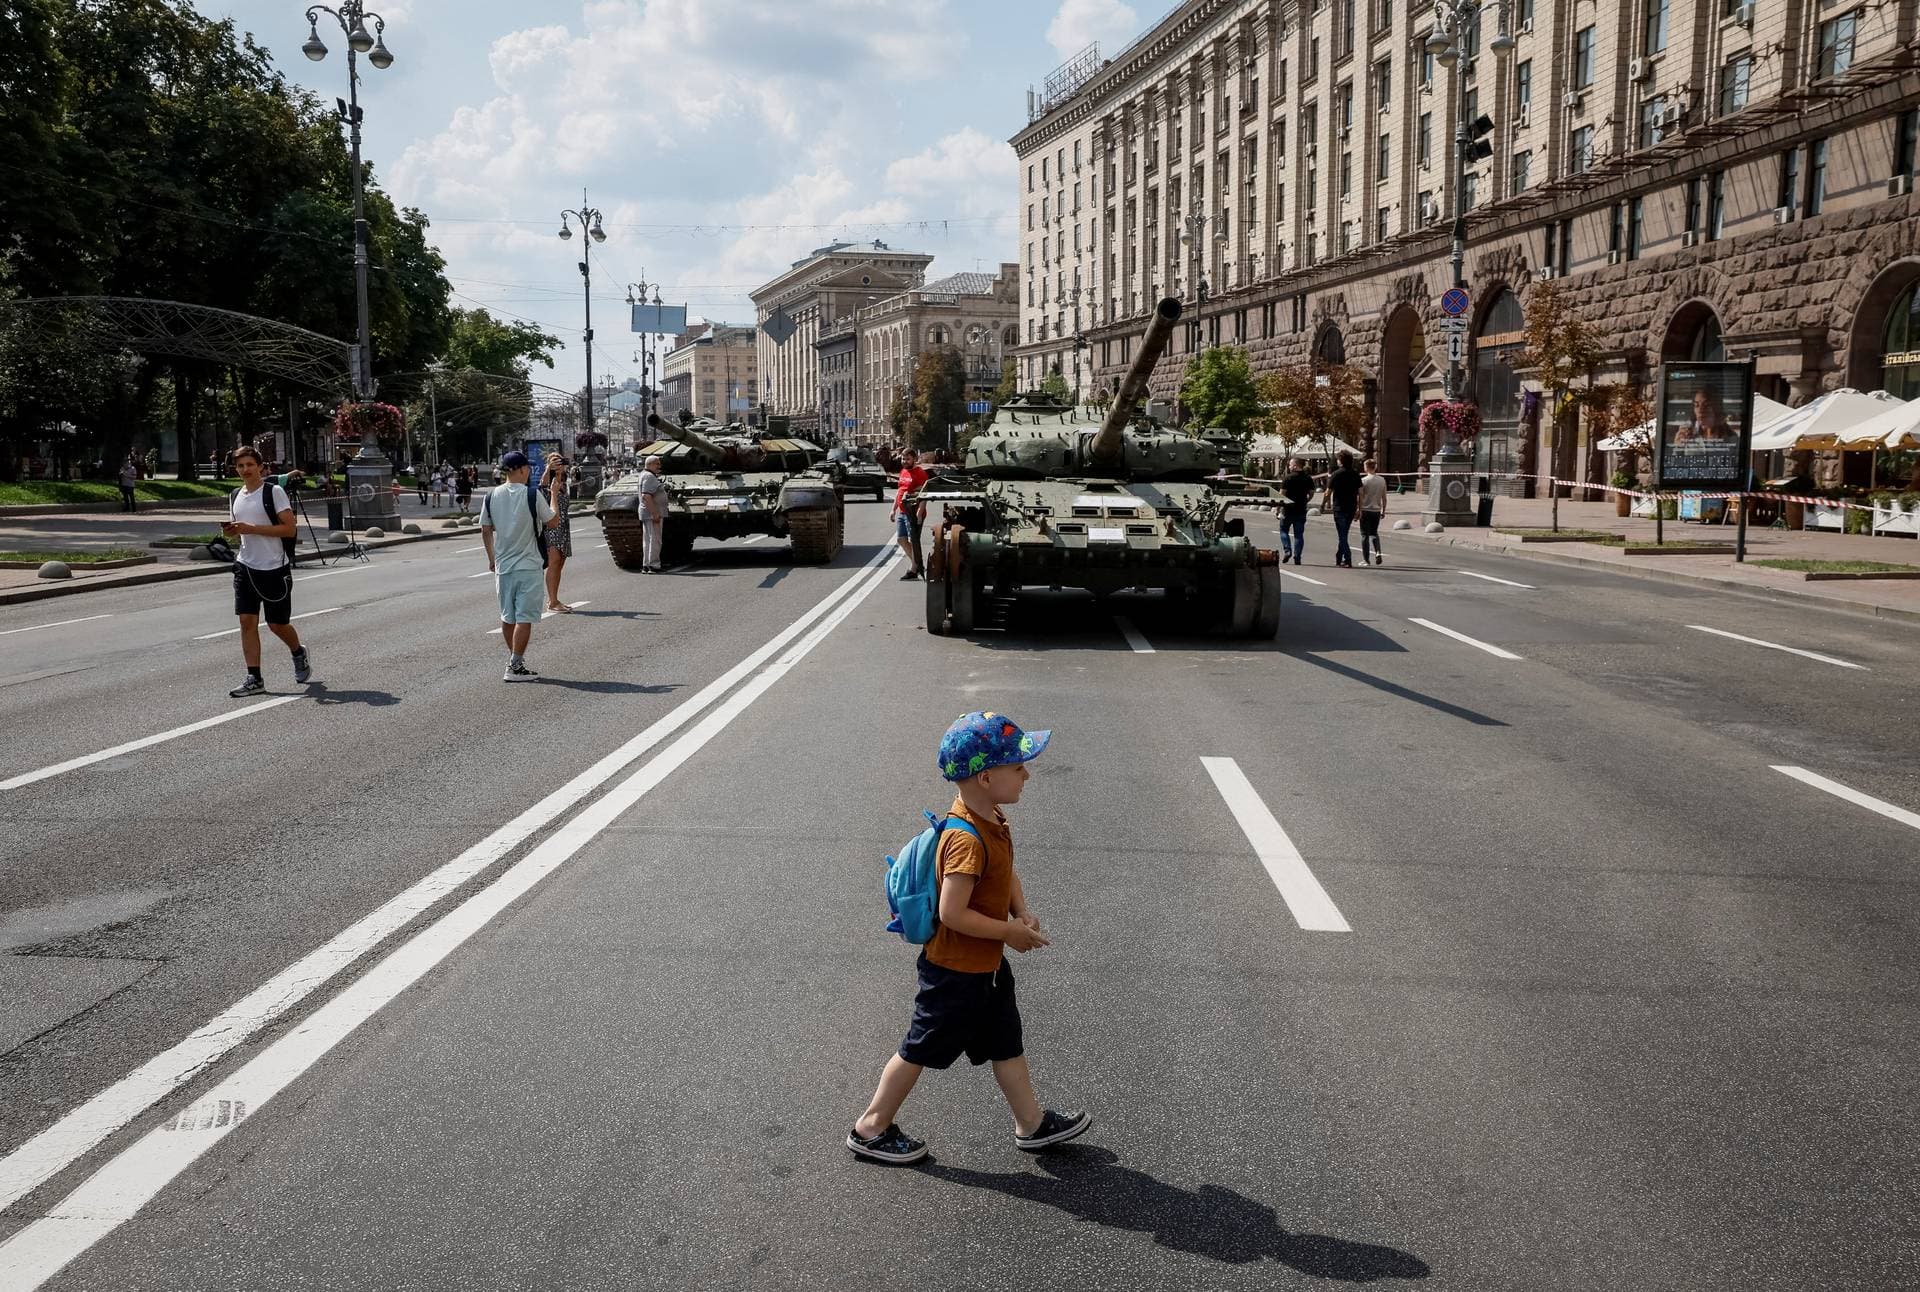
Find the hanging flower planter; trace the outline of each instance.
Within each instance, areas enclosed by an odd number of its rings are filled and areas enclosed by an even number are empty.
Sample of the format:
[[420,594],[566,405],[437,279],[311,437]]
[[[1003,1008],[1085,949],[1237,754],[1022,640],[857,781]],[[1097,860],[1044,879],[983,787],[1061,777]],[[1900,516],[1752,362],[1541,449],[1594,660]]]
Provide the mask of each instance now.
[[1478,437],[1482,425],[1478,404],[1461,401],[1441,401],[1427,405],[1420,413],[1419,426],[1422,437],[1433,438],[1442,434],[1449,435],[1464,444]]
[[364,440],[371,437],[376,441],[398,442],[404,435],[404,416],[400,409],[390,404],[374,402],[361,404],[343,403],[337,411],[333,429],[336,443],[349,440]]

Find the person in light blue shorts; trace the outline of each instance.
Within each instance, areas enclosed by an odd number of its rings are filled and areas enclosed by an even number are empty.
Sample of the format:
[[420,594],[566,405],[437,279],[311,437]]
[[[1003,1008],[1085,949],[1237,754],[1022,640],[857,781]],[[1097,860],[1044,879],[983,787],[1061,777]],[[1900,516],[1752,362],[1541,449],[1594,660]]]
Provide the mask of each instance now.
[[482,501],[480,513],[481,532],[491,571],[495,572],[503,638],[510,654],[502,681],[513,682],[538,676],[526,665],[524,657],[533,624],[539,620],[545,595],[546,533],[557,527],[562,519],[545,498],[529,488],[530,464],[525,454],[513,450],[502,457],[500,467],[506,481],[487,492]]

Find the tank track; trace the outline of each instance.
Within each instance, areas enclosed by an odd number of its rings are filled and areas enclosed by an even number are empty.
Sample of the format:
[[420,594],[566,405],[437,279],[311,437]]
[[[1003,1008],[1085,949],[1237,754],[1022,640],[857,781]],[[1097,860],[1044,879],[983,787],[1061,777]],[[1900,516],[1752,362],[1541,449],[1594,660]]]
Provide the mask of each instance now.
[[638,571],[644,567],[644,530],[636,512],[608,511],[600,517],[609,552],[618,567],[624,570]]
[[802,563],[824,563],[835,559],[841,551],[843,540],[843,526],[842,511],[835,509],[794,510],[788,513],[787,520],[793,560]]

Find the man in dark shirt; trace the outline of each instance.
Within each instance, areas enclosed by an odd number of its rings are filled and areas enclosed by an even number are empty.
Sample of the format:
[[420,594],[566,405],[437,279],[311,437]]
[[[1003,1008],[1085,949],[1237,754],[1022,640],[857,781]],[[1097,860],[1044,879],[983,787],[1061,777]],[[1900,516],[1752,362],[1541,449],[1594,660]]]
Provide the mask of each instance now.
[[1301,563],[1304,547],[1304,530],[1308,508],[1315,490],[1315,480],[1298,457],[1288,460],[1288,471],[1280,485],[1283,498],[1280,532],[1283,558],[1297,565]]
[[1356,512],[1363,476],[1354,469],[1352,453],[1344,449],[1337,454],[1338,466],[1329,479],[1328,494],[1332,502],[1337,535],[1336,566],[1352,568],[1349,534]]

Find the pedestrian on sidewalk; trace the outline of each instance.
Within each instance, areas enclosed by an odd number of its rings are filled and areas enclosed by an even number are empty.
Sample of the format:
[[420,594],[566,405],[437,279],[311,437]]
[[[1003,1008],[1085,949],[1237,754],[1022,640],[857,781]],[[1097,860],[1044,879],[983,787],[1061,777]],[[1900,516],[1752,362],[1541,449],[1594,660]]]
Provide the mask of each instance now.
[[1361,474],[1354,469],[1352,452],[1342,449],[1337,456],[1338,467],[1329,477],[1327,496],[1332,505],[1337,536],[1336,566],[1352,568],[1352,555],[1349,543],[1350,530],[1355,516],[1361,481]]
[[921,528],[924,522],[925,508],[913,496],[924,486],[930,474],[919,465],[919,456],[915,450],[908,449],[902,454],[893,511],[897,544],[910,561],[910,570],[902,576],[902,581],[921,579],[924,574],[921,555]]
[[290,624],[292,568],[289,547],[297,532],[293,504],[285,489],[263,478],[264,462],[254,447],[244,445],[235,452],[233,462],[243,484],[230,499],[230,519],[221,526],[224,537],[241,543],[233,567],[235,607],[246,672],[243,682],[228,693],[235,699],[256,695],[266,690],[261,671],[260,622],[263,616],[271,632],[290,649],[295,683],[305,685],[311,678],[311,656]]
[[551,509],[558,519],[558,524],[548,531],[547,560],[545,579],[548,611],[571,614],[572,607],[560,599],[559,591],[562,571],[572,552],[570,523],[567,500],[569,464],[563,455],[556,453],[549,457],[544,484]]
[[1028,907],[1014,865],[1010,828],[1001,809],[1018,801],[1030,775],[1025,764],[1046,749],[1050,731],[1026,733],[1004,716],[976,711],[953,722],[942,738],[937,761],[942,774],[958,791],[948,816],[972,829],[955,826],[941,831],[935,865],[938,878],[937,928],[918,959],[918,990],[906,1038],[885,1067],[871,1101],[849,1132],[845,1144],[860,1158],[906,1164],[925,1157],[927,1144],[900,1131],[897,1114],[925,1068],[946,1069],[964,1053],[973,1064],[991,1063],[996,1081],[1013,1114],[1015,1147],[1032,1152],[1075,1138],[1091,1125],[1088,1113],[1043,1110],[1036,1096],[1025,1055],[1014,981],[1003,950],[1021,953],[1050,944]]
[[443,495],[445,491],[445,471],[443,466],[437,464],[433,469],[430,477],[431,501],[430,506],[437,511],[443,504]]
[[122,501],[122,510],[129,513],[137,512],[135,491],[139,477],[139,470],[130,452],[119,470],[118,483]]
[[415,467],[415,482],[419,504],[425,509],[429,504],[430,475],[424,466]]
[[1361,542],[1361,564],[1384,564],[1380,536],[1381,525],[1387,510],[1388,488],[1386,479],[1378,474],[1376,460],[1369,458],[1364,463],[1365,474],[1361,480],[1359,494]]
[[1301,565],[1304,549],[1304,532],[1308,509],[1316,489],[1316,482],[1300,457],[1289,458],[1287,473],[1280,486],[1283,497],[1281,513],[1281,540],[1283,559]]
[[525,454],[517,450],[506,453],[499,464],[507,480],[488,491],[481,502],[480,526],[490,571],[495,573],[502,632],[509,654],[503,681],[514,682],[538,676],[524,662],[533,624],[539,620],[546,551],[543,536],[561,522],[548,501],[529,485],[530,463]]
[[662,558],[663,528],[666,515],[668,497],[663,477],[663,461],[658,455],[651,455],[646,458],[637,480],[639,495],[639,516],[642,526],[643,550],[643,572],[658,573],[663,571]]
[[471,511],[471,496],[477,480],[477,469],[469,466],[458,475],[458,509],[463,512]]

